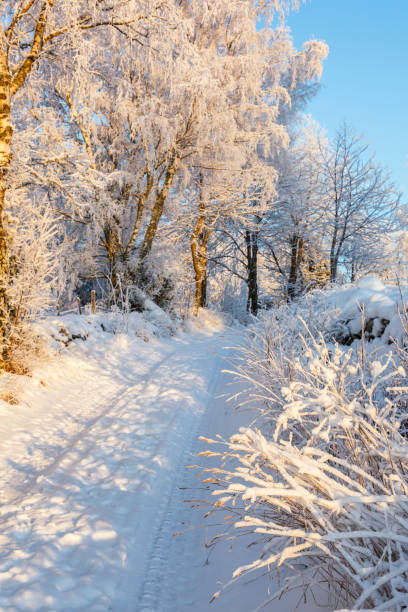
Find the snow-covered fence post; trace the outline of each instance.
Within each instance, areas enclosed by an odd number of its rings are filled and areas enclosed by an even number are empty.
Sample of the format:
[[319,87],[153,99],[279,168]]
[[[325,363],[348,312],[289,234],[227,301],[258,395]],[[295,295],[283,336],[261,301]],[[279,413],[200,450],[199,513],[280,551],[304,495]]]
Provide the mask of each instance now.
[[78,295],[77,300],[78,314],[81,315],[81,301],[79,296]]
[[94,314],[95,314],[96,310],[96,292],[97,291],[93,290],[91,292],[91,313]]

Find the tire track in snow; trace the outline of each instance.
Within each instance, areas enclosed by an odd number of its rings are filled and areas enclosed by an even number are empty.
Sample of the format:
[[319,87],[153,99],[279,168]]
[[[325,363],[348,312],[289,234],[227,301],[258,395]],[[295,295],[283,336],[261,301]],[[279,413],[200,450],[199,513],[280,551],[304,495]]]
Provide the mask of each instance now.
[[163,580],[170,562],[169,554],[172,539],[180,526],[180,514],[183,510],[184,500],[184,489],[179,488],[181,483],[191,483],[191,476],[186,474],[186,466],[190,463],[193,456],[193,448],[198,436],[202,423],[208,412],[212,408],[212,404],[220,376],[222,358],[218,355],[214,361],[210,387],[205,408],[199,420],[193,420],[188,428],[184,427],[185,441],[181,449],[177,467],[173,474],[172,480],[169,490],[167,499],[164,500],[156,530],[153,546],[150,555],[142,591],[137,610],[141,612],[149,612],[161,610],[169,612],[171,602],[166,600],[165,593],[163,594]]
[[[0,610],[48,610],[62,609],[52,602],[62,596],[67,602],[64,609],[133,611],[140,609],[134,603],[141,589],[134,590],[134,573],[145,552],[154,549],[153,537],[158,533],[157,526],[164,525],[167,505],[161,506],[163,489],[174,489],[175,477],[183,467],[183,452],[176,455],[175,447],[181,443],[186,450],[200,420],[196,404],[208,383],[211,368],[216,360],[208,355],[209,337],[182,343],[150,366],[143,380],[126,387],[112,397],[104,396],[103,409],[89,419],[79,432],[69,438],[63,451],[58,454],[13,501],[14,507],[1,527],[1,537],[11,537],[11,544],[0,550],[2,589]],[[97,525],[107,503],[112,527],[120,531],[111,536],[104,527],[101,537],[114,538],[111,543],[93,544],[92,538],[99,533]],[[169,465],[139,474],[137,464],[132,466],[132,458],[143,457],[142,463],[147,466],[170,455]],[[92,473],[93,465],[109,467],[107,499],[105,493],[103,475],[94,479]],[[116,498],[116,479],[129,475],[130,489]],[[138,519],[142,514],[151,531],[139,542]],[[27,523],[27,531],[14,533],[16,519]],[[86,595],[89,582],[104,586],[101,590]],[[142,454],[133,452],[132,443],[136,447],[150,437],[147,447],[142,446]],[[101,582],[101,571],[110,571],[111,578]],[[76,492],[78,478],[85,482],[85,488]],[[85,541],[79,534],[84,524],[88,531]],[[28,568],[22,581],[18,577],[22,566]],[[122,442],[126,445],[122,454],[115,451]],[[157,424],[149,423],[152,408]],[[143,505],[147,499],[150,505],[147,515]],[[89,562],[91,570],[78,570]],[[127,506],[122,517],[121,499]],[[143,432],[134,439],[140,424]],[[123,585],[124,601],[119,602]],[[147,481],[152,493],[146,494]],[[110,428],[115,423],[119,429]]]

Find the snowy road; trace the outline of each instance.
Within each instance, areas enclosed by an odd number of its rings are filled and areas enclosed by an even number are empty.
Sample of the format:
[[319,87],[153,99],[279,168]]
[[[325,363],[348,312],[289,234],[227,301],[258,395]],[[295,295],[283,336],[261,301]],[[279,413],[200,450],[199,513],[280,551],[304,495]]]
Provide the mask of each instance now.
[[190,457],[204,416],[213,409],[226,338],[221,331],[206,330],[168,340],[130,340],[126,335],[108,336],[104,344],[79,343],[70,354],[37,374],[31,384],[21,388],[22,403],[18,406],[3,405],[0,419],[1,443],[0,606],[2,610],[143,610],[169,609],[162,586],[169,583],[173,536],[183,503],[178,494],[180,482],[184,479],[186,459],[191,463]]
[[[124,335],[102,334],[104,341],[78,343],[69,354],[35,373],[32,380],[20,389],[21,404],[17,406],[2,403],[0,417],[1,518],[0,525],[0,610],[14,611],[51,610],[182,612],[186,610],[250,611],[267,598],[265,582],[241,585],[227,592],[209,606],[210,597],[219,587],[218,581],[227,582],[234,568],[242,562],[225,544],[206,552],[205,542],[225,527],[212,526],[202,517],[206,511],[186,499],[210,497],[195,470],[186,470],[186,465],[197,462],[196,453],[204,448],[197,436],[228,435],[250,419],[248,415],[237,415],[220,396],[228,391],[229,375],[221,372],[235,351],[229,347],[240,341],[240,333],[218,327],[193,330],[190,334],[147,342]],[[279,610],[290,610],[285,603]]]

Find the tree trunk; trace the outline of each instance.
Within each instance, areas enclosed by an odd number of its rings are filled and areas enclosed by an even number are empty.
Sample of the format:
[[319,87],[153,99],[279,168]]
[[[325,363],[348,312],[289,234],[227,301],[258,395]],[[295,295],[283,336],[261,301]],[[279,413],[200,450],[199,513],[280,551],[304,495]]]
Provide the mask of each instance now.
[[291,252],[290,267],[287,292],[288,301],[293,301],[297,296],[299,292],[298,283],[299,268],[303,258],[303,246],[304,240],[299,236],[293,235],[290,240]]
[[170,163],[167,170],[162,188],[156,192],[156,197],[151,216],[144,238],[141,249],[141,258],[142,260],[150,253],[160,220],[162,216],[165,202],[169,193],[174,177],[176,171],[177,159],[174,158]]
[[337,253],[339,252],[338,245],[338,238],[337,240],[339,229],[339,223],[338,219],[337,208],[338,204],[336,202],[336,209],[335,222],[333,234],[331,241],[330,256],[330,282],[335,282],[337,276],[337,272],[338,258]]
[[117,304],[120,299],[120,279],[118,273],[118,255],[120,248],[120,242],[117,228],[111,223],[107,222],[103,231],[103,237],[100,241],[105,249],[108,262],[108,267],[109,281],[111,286],[112,298],[112,303]]
[[351,276],[350,281],[353,282],[356,280],[356,267],[354,259],[352,260],[351,269]]
[[153,185],[153,178],[148,174],[145,191],[140,195],[138,202],[137,210],[133,228],[132,233],[126,246],[123,253],[123,259],[125,263],[128,258],[132,248],[137,239],[142,218],[146,203],[152,189]]
[[7,287],[9,268],[9,241],[7,229],[5,221],[5,197],[7,186],[7,180],[12,156],[11,149],[11,141],[13,132],[11,121],[11,96],[10,92],[11,80],[9,71],[7,58],[3,45],[0,49],[0,342],[2,347],[0,354],[0,368],[4,366],[4,360],[6,356],[7,348],[8,303],[7,294]]
[[338,271],[338,267],[340,256],[342,253],[344,244],[347,230],[347,223],[344,223],[340,236],[337,241],[337,245],[336,250],[332,248],[330,256],[330,280],[332,283],[336,282],[337,278]]
[[206,306],[207,296],[207,247],[210,234],[209,230],[204,228],[205,217],[204,212],[204,205],[200,205],[201,213],[195,227],[192,235],[191,246],[192,259],[195,277],[195,295],[193,313],[196,316],[200,307],[203,308]]
[[298,259],[297,250],[297,245],[298,241],[297,236],[292,236],[290,240],[291,252],[290,267],[287,292],[288,301],[292,301],[296,295],[297,273],[297,263]]
[[256,316],[258,312],[258,285],[257,272],[258,240],[257,232],[247,230],[245,237],[247,249],[247,267],[248,277],[247,282],[248,288],[247,311]]
[[331,283],[335,283],[337,278],[338,260],[338,258],[335,253],[330,259],[330,281]]

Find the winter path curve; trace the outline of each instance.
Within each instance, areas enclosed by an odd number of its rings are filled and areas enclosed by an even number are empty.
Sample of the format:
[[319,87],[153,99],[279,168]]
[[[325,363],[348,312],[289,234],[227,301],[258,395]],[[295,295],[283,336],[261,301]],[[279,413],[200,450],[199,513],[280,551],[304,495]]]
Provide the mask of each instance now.
[[234,568],[246,559],[237,559],[226,545],[207,552],[204,543],[221,528],[206,524],[203,511],[185,500],[194,497],[208,499],[209,495],[196,473],[185,466],[198,461],[195,456],[203,447],[198,435],[230,435],[242,424],[247,424],[250,416],[236,414],[220,395],[228,392],[229,375],[222,372],[237,345],[241,339],[240,331],[227,329],[217,320],[210,325],[192,328],[190,333],[167,339],[152,338],[149,342],[123,334],[105,334],[71,346],[67,354],[35,372],[31,380],[21,383],[19,405],[0,404],[0,610],[9,612],[48,611],[149,611],[174,612],[207,610],[248,612],[267,599],[265,582],[237,586],[209,605],[210,596],[219,588],[217,581],[227,582]]

